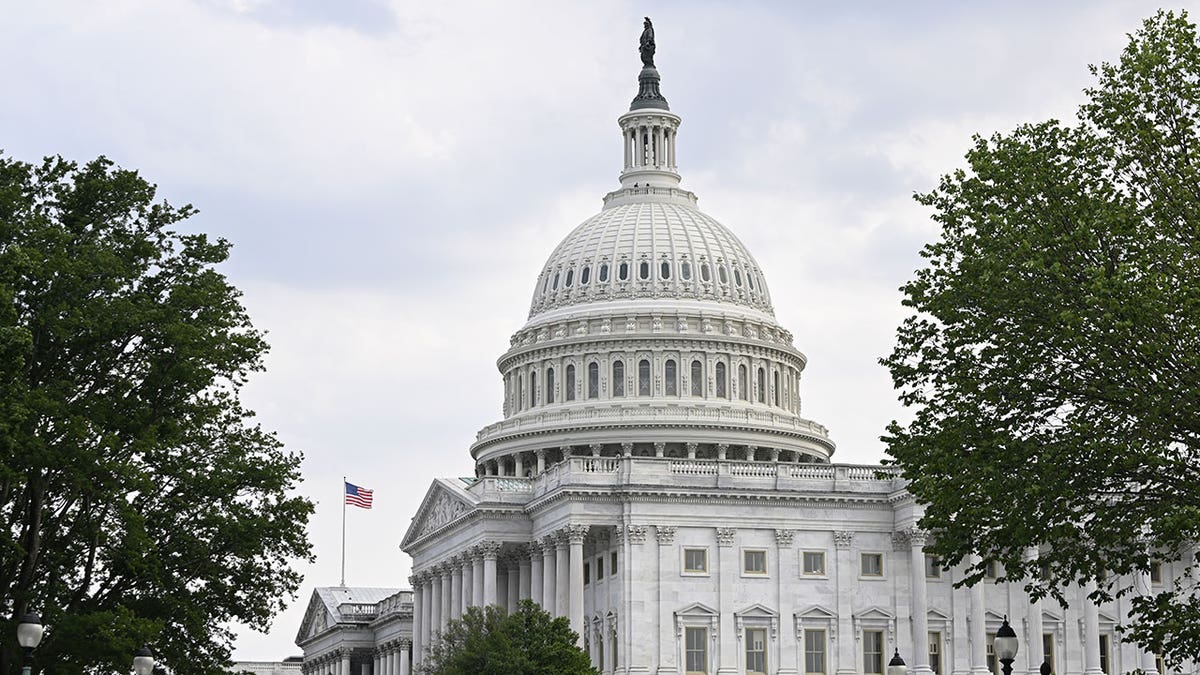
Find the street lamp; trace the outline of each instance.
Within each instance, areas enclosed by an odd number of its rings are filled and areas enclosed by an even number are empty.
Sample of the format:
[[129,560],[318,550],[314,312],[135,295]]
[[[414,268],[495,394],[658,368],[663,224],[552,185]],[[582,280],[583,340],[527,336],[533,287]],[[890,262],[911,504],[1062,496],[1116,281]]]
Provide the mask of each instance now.
[[154,660],[153,653],[148,646],[144,646],[135,653],[133,660],[133,670],[136,675],[151,675],[154,665]]
[[22,615],[17,626],[17,640],[23,651],[24,658],[23,663],[22,675],[30,675],[31,669],[30,662],[33,650],[40,644],[43,636],[44,628],[38,615],[30,612]]
[[887,675],[907,675],[908,670],[905,663],[898,653],[898,647],[889,663],[887,667]]
[[1009,624],[1005,615],[1002,625],[997,632],[993,641],[993,649],[997,659],[1001,662],[1004,675],[1012,675],[1012,664],[1018,651],[1018,641],[1015,633]]

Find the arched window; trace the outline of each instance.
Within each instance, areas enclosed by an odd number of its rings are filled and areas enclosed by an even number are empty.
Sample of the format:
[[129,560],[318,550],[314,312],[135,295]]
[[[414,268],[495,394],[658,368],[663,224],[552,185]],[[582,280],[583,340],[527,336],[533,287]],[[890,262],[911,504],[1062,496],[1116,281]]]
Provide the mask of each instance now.
[[625,384],[624,361],[617,360],[612,363],[612,393],[613,397],[625,397]]
[[773,404],[778,407],[780,404],[780,392],[779,375],[778,371],[773,371]]
[[665,280],[670,278],[671,272],[670,263],[667,261],[662,261],[660,268],[660,278]]
[[572,363],[566,366],[565,373],[565,384],[564,401],[570,401],[575,400],[576,378],[576,372],[575,367]]
[[564,287],[568,288],[572,287],[573,282],[573,268],[572,270],[568,270],[565,279]]
[[524,396],[523,375],[519,373],[517,374],[516,407],[519,409],[524,409]]
[[639,277],[641,280],[645,280],[649,279],[650,275],[650,265],[648,261],[642,261],[639,266]]
[[588,363],[588,399],[594,399],[599,397],[599,365],[595,362]]
[[749,399],[748,377],[747,368],[744,364],[739,364],[738,369],[738,377],[739,399],[748,401]]
[[747,271],[747,281],[751,290],[755,289],[754,277],[754,273]]
[[727,378],[726,365],[722,362],[718,362],[715,366],[715,378],[716,396],[719,398],[728,398],[727,387]]
[[692,396],[698,397],[703,395],[704,386],[703,379],[703,369],[700,360],[692,360],[690,370],[690,391]]
[[700,269],[701,277],[702,281],[707,282],[711,281],[711,275],[710,268],[707,262],[702,262]]
[[544,279],[543,287],[542,292],[545,293],[549,288],[551,278],[548,272]]
[[590,266],[586,266],[581,270],[580,281],[581,285],[587,285],[590,280]]
[[627,281],[629,278],[629,269],[628,262],[623,261],[619,264],[618,271],[618,279],[621,281]]
[[665,394],[671,396],[678,395],[678,380],[677,365],[676,361],[672,359],[668,359],[664,365]]
[[[739,268],[734,268],[734,275],[736,286],[741,287],[743,282],[741,273]],[[569,280],[570,278],[570,273],[568,273],[568,287],[570,284]]]
[[598,278],[599,282],[607,282],[609,273],[609,267],[607,263],[602,263],[599,268]]
[[558,290],[560,274],[557,271],[554,275],[552,285],[552,290]]
[[760,403],[766,403],[766,384],[765,371],[762,367],[757,370],[757,388],[758,386],[757,401]]
[[683,261],[680,266],[681,278],[686,281],[691,279],[691,264],[687,261]]
[[547,404],[554,403],[555,394],[554,389],[555,381],[553,368],[547,368],[545,374],[545,398]]
[[728,284],[728,278],[726,269],[723,265],[718,267],[718,273],[719,279],[721,284]]
[[651,381],[650,362],[645,359],[639,361],[638,368],[638,396],[651,396]]

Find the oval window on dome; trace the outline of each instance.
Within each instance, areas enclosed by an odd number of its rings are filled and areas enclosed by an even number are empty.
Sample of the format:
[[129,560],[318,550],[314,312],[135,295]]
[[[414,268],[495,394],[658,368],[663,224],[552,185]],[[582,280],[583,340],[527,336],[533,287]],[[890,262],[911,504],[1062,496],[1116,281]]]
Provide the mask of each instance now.
[[573,270],[568,270],[567,274],[566,274],[564,286],[567,288],[571,287],[573,283]]
[[667,261],[662,261],[660,268],[660,277],[665,280],[670,279],[671,273],[670,263]]
[[691,280],[691,267],[689,262],[683,261],[680,266],[681,278],[684,280]]
[[618,270],[618,277],[620,281],[625,281],[629,279],[629,268],[628,263],[624,261],[620,263]]
[[755,290],[754,276],[755,276],[753,272],[747,272],[747,281],[749,286],[751,290]]
[[719,279],[722,284],[728,284],[728,277],[726,269],[724,266],[718,266],[718,273]]
[[600,264],[598,275],[598,281],[602,283],[608,281],[609,267],[607,263]]
[[711,281],[711,274],[709,265],[705,262],[706,263],[701,263],[700,272],[702,281],[707,282]]
[[649,279],[650,275],[650,266],[648,261],[642,261],[639,266],[639,278],[643,280]]
[[559,273],[556,272],[554,276],[552,286],[552,290],[557,290],[559,285]]
[[580,281],[581,285],[587,285],[590,280],[590,266],[586,266],[581,270]]
[[[736,286],[741,287],[743,283],[741,274],[740,269],[734,268],[734,277]],[[568,286],[570,285],[569,282],[570,277],[568,272]]]

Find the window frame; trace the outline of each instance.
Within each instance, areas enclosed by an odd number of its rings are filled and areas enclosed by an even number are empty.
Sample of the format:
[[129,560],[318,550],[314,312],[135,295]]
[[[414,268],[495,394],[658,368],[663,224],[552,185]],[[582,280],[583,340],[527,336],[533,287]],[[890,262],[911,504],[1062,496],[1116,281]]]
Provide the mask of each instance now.
[[[741,565],[741,576],[749,578],[768,578],[770,575],[770,570],[768,549],[760,547],[743,547],[740,549]],[[751,554],[761,554],[762,558],[762,571],[749,571],[747,567],[747,556]]]
[[[682,576],[694,576],[707,577],[711,575],[708,554],[709,548],[705,546],[686,545],[681,547],[680,560],[680,568]],[[704,558],[704,567],[701,569],[689,569],[687,566],[687,553],[690,551],[698,551],[703,552]]]
[[[827,551],[823,550],[800,550],[800,569],[802,577],[815,578],[828,578],[827,567],[827,559],[828,561]],[[809,555],[816,555],[820,556],[820,571],[811,572],[807,571],[806,558]]]
[[924,553],[925,579],[942,579],[940,563],[940,559],[935,555]]
[[[684,625],[683,646],[684,658],[683,667],[685,675],[708,675],[711,660],[709,646],[709,626],[698,626]],[[702,669],[698,670],[689,668],[690,662],[689,658],[693,652],[700,652],[702,661]],[[699,643],[700,649],[693,649],[691,636],[698,633],[700,637]]]
[[[885,630],[881,628],[865,628],[860,631],[861,647],[861,662],[863,675],[881,675],[885,672],[886,646],[886,639]],[[874,635],[878,636],[879,646],[878,657],[878,670],[869,670],[867,659],[868,635]],[[877,652],[869,652],[873,655]]]
[[[802,627],[802,655],[804,670],[804,675],[828,675],[828,629],[824,627],[818,628]],[[815,643],[819,643],[820,647],[819,653],[821,661],[821,670],[812,670],[808,667],[810,654],[817,653],[809,647]],[[820,633],[819,639],[814,639],[813,633]]]
[[[860,551],[859,579],[868,580],[879,580],[886,578],[886,564],[884,552],[874,551]],[[869,574],[865,572],[864,562],[867,556],[873,556],[878,558],[879,562],[879,570],[878,574]]]

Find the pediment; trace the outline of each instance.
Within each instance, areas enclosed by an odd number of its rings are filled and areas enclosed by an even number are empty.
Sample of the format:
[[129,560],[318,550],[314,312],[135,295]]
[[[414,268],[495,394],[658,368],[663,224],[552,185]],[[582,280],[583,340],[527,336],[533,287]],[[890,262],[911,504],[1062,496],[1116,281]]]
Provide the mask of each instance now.
[[837,616],[835,612],[821,605],[812,605],[800,611],[796,612],[795,616],[800,619],[817,620],[835,620]]
[[435,480],[428,490],[401,543],[401,549],[405,548],[414,541],[446,526],[466,516],[474,510],[477,499],[461,485],[461,481],[443,478]]
[[314,589],[294,643],[298,645],[309,639],[326,631],[335,621],[324,601]]
[[1118,621],[1110,614],[1102,610],[1098,610],[1097,614],[1100,622],[1114,624]]
[[890,620],[894,618],[894,615],[881,607],[875,606],[855,613],[854,617],[858,619],[869,620]]
[[717,611],[701,603],[694,603],[674,612],[678,616],[707,616],[714,617],[718,615]]
[[1003,615],[990,610],[985,610],[985,622],[992,622],[1001,623],[1007,618]]
[[1049,610],[1042,610],[1043,623],[1061,623],[1063,619],[1062,615]]
[[943,621],[947,622],[951,620],[951,617],[947,614],[935,608],[930,608],[927,613],[928,620]]
[[771,618],[777,618],[779,613],[760,604],[754,604],[735,612],[735,616],[746,618],[752,617]]

